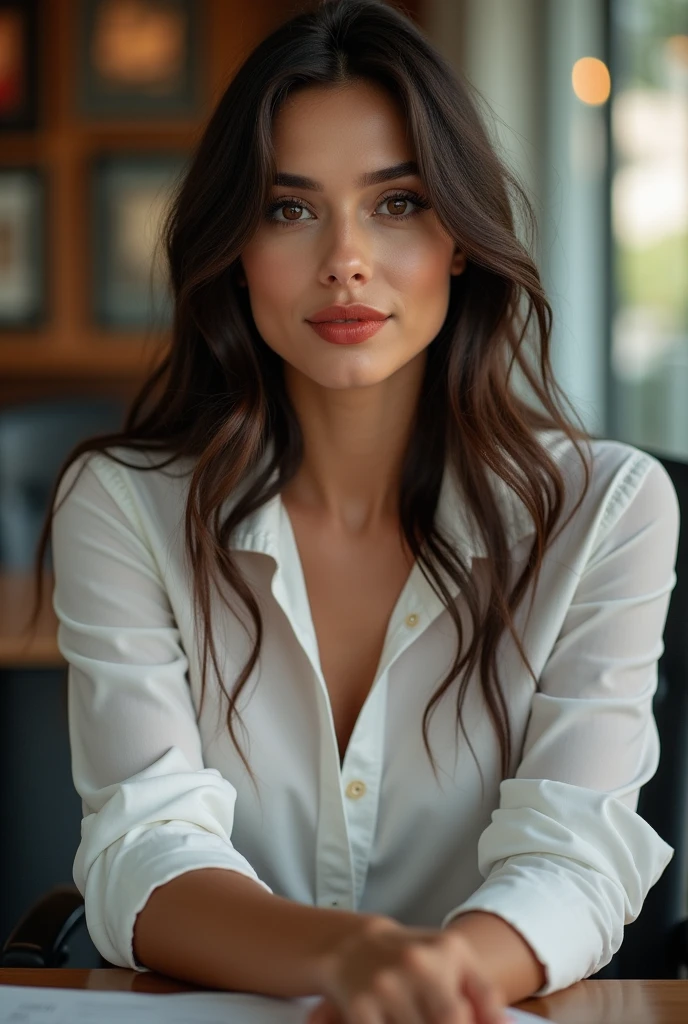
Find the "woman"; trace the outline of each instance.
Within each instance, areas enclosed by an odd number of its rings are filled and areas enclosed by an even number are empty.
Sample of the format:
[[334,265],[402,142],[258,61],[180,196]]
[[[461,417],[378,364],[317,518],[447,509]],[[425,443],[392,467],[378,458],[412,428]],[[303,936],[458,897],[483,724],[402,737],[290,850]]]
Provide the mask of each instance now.
[[132,405],[122,433],[89,441],[72,452],[53,494],[52,541],[60,648],[68,662],[73,775],[85,814],[74,870],[94,944],[112,964],[158,971],[203,985],[287,997],[322,994],[310,1024],[499,1020],[505,1004],[565,987],[607,964],[674,851],[635,813],[639,789],[655,773],[660,750],[651,706],[676,554],[678,518],[676,495],[662,464],[629,445],[590,437],[561,413],[549,362],[550,311],[534,262],[515,232],[512,200],[527,201],[491,146],[470,92],[404,14],[379,0],[318,4],[280,27],[249,56],[221,98],[175,198],[164,234],[176,309],[170,349]]

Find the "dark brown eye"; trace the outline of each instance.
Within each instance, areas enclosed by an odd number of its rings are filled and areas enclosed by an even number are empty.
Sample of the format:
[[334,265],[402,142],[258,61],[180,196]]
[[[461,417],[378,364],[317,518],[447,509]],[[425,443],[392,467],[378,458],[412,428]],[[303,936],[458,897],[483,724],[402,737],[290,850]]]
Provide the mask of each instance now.
[[[303,213],[309,213],[307,207],[298,201],[287,197],[281,197],[269,204],[265,212],[266,219],[271,222],[280,224],[284,226],[293,223],[299,223],[312,218],[302,216]],[[281,216],[278,219],[275,215],[279,212]],[[287,211],[282,216],[283,211]]]
[[377,209],[381,211],[383,219],[390,221],[394,220],[404,221],[417,215],[430,208],[430,203],[422,196],[416,192],[395,192],[384,197],[379,201]]
[[393,197],[386,200],[387,207],[389,212],[403,213],[406,211],[399,208],[402,206],[406,206],[408,204],[409,200],[397,197]]
[[[302,211],[304,207],[301,207],[295,204],[288,204],[280,208],[283,210],[294,211]],[[285,213],[286,219],[298,219],[298,217],[291,217]]]

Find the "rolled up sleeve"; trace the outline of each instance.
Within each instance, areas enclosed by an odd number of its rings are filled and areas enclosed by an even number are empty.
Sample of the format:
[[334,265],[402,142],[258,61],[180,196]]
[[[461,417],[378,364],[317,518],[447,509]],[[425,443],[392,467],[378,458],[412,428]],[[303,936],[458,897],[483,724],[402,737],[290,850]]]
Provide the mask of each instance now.
[[114,965],[144,971],[149,970],[135,958],[132,947],[135,919],[155,888],[190,870],[210,867],[231,869],[252,878],[271,892],[246,859],[231,845],[236,789],[217,769],[204,768],[200,735],[188,683],[188,661],[161,576],[123,478],[111,460],[99,454],[78,459],[67,471],[58,490],[52,533],[54,579],[53,605],[58,618],[58,646],[68,663],[68,706],[73,782],[82,800],[82,831],[73,869],[74,882],[84,898],[87,928],[99,953]]
[[662,639],[675,573],[679,526],[679,504],[670,477],[659,461],[642,453],[621,482],[602,518],[558,637],[542,671],[534,697],[520,765],[514,777],[501,782],[499,804],[478,843],[479,870],[485,881],[468,899],[445,915],[442,928],[460,914],[481,909],[498,915],[520,932],[546,970],[546,983],[535,995],[548,995],[593,974],[609,962],[622,943],[624,927],[639,917],[645,897],[672,858],[674,850],[636,812],[639,790],[656,773],[661,748],[651,703],[657,687],[657,663],[664,649]]

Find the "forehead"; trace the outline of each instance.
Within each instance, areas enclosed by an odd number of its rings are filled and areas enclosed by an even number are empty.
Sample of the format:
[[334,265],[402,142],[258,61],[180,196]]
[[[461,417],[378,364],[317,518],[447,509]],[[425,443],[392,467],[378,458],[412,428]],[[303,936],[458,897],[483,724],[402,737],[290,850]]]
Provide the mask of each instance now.
[[400,104],[384,89],[374,83],[357,82],[346,86],[309,87],[289,96],[276,115],[273,124],[273,140],[278,170],[307,174],[315,178],[327,174],[340,179],[345,176],[352,181],[362,172],[373,167],[390,165],[414,157],[412,145],[407,137],[406,122]]

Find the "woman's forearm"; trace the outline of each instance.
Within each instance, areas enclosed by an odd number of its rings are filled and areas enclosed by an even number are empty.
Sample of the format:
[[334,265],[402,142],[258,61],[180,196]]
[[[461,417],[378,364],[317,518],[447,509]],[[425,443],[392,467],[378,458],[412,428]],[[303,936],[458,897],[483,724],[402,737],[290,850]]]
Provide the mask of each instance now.
[[490,979],[501,991],[507,1004],[512,1004],[531,996],[546,983],[546,971],[530,947],[519,933],[503,919],[494,914],[481,911],[472,911],[460,915],[445,926],[460,931],[479,955],[481,965]]
[[[385,916],[313,907],[270,894],[252,880],[234,871],[214,868],[192,870],[155,889],[136,919],[134,930],[134,954],[147,968],[191,983],[229,991],[244,991],[286,998],[322,994],[323,965],[331,950],[349,935],[363,931]],[[545,984],[546,972],[522,936],[505,921],[494,914],[476,911],[461,915],[446,926],[461,931],[479,955],[487,975],[501,991],[508,1005],[530,996]]]
[[152,970],[195,984],[231,991],[243,991],[288,998],[321,994],[321,967],[324,958],[335,945],[381,916],[304,905],[269,893],[251,879],[232,870],[206,868],[190,871],[155,889],[136,919],[134,930],[134,952],[140,963]]

